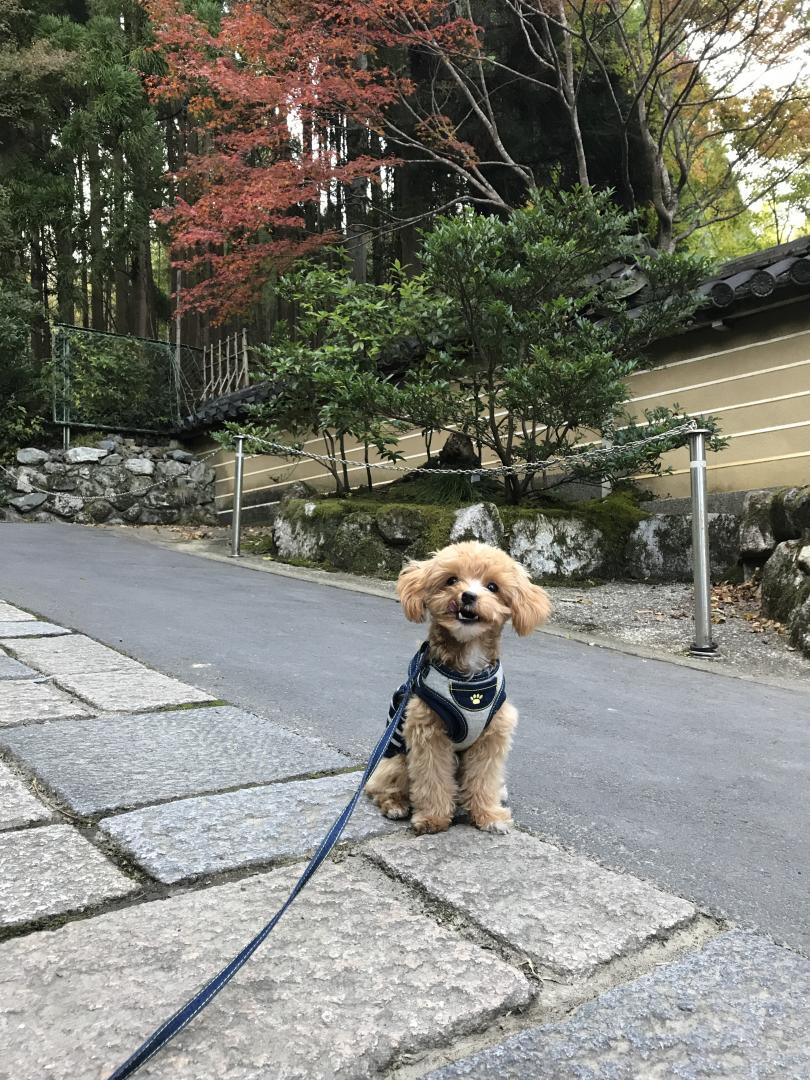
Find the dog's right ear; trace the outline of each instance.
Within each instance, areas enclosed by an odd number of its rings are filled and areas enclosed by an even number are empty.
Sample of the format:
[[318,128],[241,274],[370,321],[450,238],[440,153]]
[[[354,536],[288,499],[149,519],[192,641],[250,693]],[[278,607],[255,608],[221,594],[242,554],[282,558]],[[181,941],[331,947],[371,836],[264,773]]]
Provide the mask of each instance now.
[[422,622],[425,616],[425,570],[427,562],[412,561],[402,569],[397,582],[397,592],[405,615],[408,620],[414,622]]

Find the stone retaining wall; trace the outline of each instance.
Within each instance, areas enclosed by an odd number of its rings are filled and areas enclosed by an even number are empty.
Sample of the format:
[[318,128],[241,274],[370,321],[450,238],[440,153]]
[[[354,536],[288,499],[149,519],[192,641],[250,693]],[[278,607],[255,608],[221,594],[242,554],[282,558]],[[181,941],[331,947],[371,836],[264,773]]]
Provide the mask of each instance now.
[[91,447],[77,446],[66,451],[25,448],[17,452],[16,463],[0,474],[0,521],[70,521],[80,523],[138,524],[214,523],[214,471],[175,441],[163,446],[147,446],[119,436],[110,436]]
[[[647,581],[691,581],[691,519],[678,515],[646,515],[627,500],[615,499],[577,509],[556,509],[540,512],[481,503],[454,510],[436,506],[388,505],[360,499],[326,500],[305,497],[299,488],[298,496],[283,500],[262,546],[284,561],[312,563],[346,571],[390,578],[396,576],[407,558],[419,558],[449,542],[473,538],[504,548],[539,581],[626,578]],[[719,579],[738,562],[739,519],[733,514],[711,514],[710,533],[713,575]]]

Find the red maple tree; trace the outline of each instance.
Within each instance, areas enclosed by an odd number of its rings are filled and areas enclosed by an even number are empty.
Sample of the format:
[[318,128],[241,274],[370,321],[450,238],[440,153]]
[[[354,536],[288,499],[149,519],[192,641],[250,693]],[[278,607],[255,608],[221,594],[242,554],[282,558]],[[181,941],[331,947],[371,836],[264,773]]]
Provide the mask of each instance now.
[[[270,274],[336,238],[336,231],[318,230],[318,210],[334,186],[379,181],[381,168],[397,162],[390,143],[381,142],[383,155],[349,154],[344,141],[334,138],[337,121],[384,135],[386,113],[408,101],[413,90],[403,59],[412,48],[465,50],[476,41],[477,30],[469,21],[448,18],[445,0],[342,0],[339,4],[309,0],[247,0],[223,11],[216,26],[185,10],[181,0],[146,0],[164,65],[162,73],[148,78],[153,98],[184,107],[197,145],[174,177],[176,198],[159,216],[170,228],[177,267],[184,272],[184,306],[225,318],[252,305]],[[454,151],[462,158],[471,152],[460,142]],[[436,132],[444,130],[441,115],[432,117]]]

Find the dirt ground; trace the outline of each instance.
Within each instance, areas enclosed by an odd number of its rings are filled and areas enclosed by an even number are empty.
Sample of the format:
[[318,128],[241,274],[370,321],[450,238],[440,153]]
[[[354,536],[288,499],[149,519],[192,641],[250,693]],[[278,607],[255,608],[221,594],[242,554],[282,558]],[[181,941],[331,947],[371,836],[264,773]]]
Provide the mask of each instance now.
[[[587,588],[555,587],[549,589],[555,604],[555,625],[586,633],[590,631],[623,642],[672,654],[686,655],[692,636],[692,586],[685,584],[644,584],[615,582]],[[712,599],[713,639],[719,646],[714,664],[733,666],[749,675],[810,679],[810,661],[790,645],[783,624],[761,617],[759,591],[757,584],[714,586]]]

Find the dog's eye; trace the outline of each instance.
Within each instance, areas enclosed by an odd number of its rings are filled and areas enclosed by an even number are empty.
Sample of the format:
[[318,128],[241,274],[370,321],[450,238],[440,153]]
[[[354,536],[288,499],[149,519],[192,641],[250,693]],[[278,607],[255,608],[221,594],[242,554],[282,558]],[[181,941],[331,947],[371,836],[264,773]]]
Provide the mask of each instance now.
[[497,593],[499,589],[498,585],[494,582],[489,582],[487,588],[490,592]]
[[457,584],[459,579],[455,576],[450,576],[446,581],[447,586],[451,586]]

